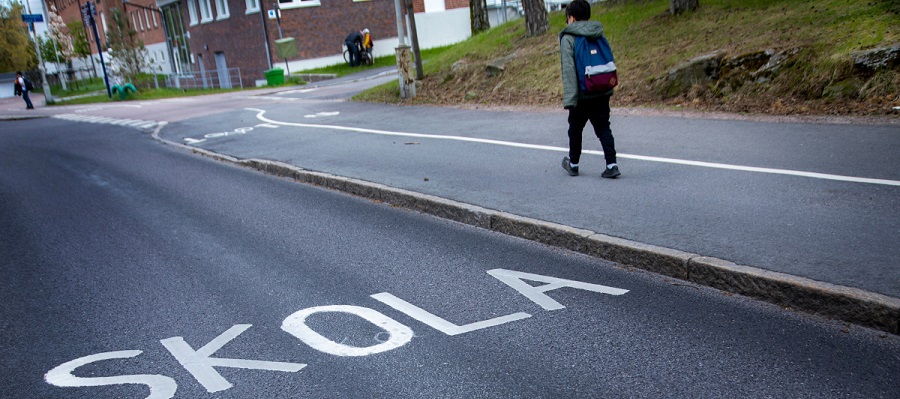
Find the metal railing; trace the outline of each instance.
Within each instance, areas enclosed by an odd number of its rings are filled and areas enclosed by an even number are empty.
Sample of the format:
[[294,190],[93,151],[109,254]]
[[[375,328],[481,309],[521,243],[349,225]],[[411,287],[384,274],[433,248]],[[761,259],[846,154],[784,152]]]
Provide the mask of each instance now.
[[239,68],[227,68],[222,75],[219,70],[192,71],[187,73],[175,74],[168,75],[164,82],[165,86],[169,88],[194,89],[212,89],[219,88],[223,89],[240,88],[244,88],[243,84],[241,72]]

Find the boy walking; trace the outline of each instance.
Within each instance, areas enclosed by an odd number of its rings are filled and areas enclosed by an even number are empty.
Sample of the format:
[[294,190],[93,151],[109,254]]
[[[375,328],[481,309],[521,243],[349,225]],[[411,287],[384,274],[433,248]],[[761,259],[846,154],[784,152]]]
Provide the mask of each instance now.
[[34,109],[33,105],[28,94],[30,90],[26,84],[26,80],[24,77],[22,72],[18,71],[16,74],[16,77],[14,87],[14,95],[21,95],[26,104],[26,109]]
[[609,120],[610,116],[609,100],[614,90],[597,94],[582,93],[579,82],[580,76],[576,69],[574,47],[576,35],[592,39],[603,37],[603,26],[597,21],[590,21],[590,5],[584,0],[573,0],[566,9],[566,19],[567,25],[560,33],[561,72],[563,83],[563,94],[564,108],[569,111],[568,122],[569,156],[563,158],[562,166],[572,177],[579,174],[579,162],[582,150],[582,132],[589,120],[601,144],[606,162],[606,167],[600,177],[615,178],[621,175],[616,162],[616,153]]

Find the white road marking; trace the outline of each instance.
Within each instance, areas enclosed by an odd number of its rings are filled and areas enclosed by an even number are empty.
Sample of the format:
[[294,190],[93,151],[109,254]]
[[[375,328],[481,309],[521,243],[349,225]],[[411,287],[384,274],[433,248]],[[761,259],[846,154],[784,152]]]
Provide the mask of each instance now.
[[[747,166],[659,157],[636,155],[621,153],[617,153],[618,158],[703,167],[750,172],[786,175],[829,180],[895,186],[900,186],[900,181],[894,180],[857,177],[813,172]],[[441,140],[449,140],[506,146],[508,147],[523,148],[568,153],[568,148],[512,142],[461,136],[441,135],[390,131],[332,125],[295,123],[278,121],[264,117],[266,111],[253,108],[245,108],[245,109],[258,112],[257,118],[264,122],[278,125],[320,129],[325,129],[393,136],[423,138]],[[588,154],[603,155],[602,151],[586,150],[582,152]]]
[[[298,338],[311,347],[322,352],[338,356],[365,356],[383,352],[398,348],[411,341],[414,334],[410,328],[375,310],[363,307],[346,305],[332,305],[307,308],[296,312],[287,317],[283,322],[281,328],[285,331]],[[364,347],[350,346],[335,342],[323,336],[309,327],[306,323],[306,319],[311,315],[323,312],[338,312],[351,314],[361,318],[384,330],[389,334],[390,338],[372,346]]]
[[108,117],[72,114],[61,114],[57,115],[54,115],[53,118],[76,121],[80,122],[115,125],[146,129],[154,127],[160,124],[160,122],[143,120],[121,119]]
[[297,98],[285,97],[263,96],[248,96],[248,98],[255,99],[261,99],[270,100],[283,101],[287,100],[288,101],[294,101],[298,100]]
[[213,368],[215,367],[223,367],[290,372],[296,372],[307,366],[306,364],[241,359],[221,358],[212,358],[211,356],[229,342],[251,327],[248,323],[234,326],[211,341],[196,351],[184,341],[183,337],[173,337],[159,341],[182,365],[187,370],[211,393],[229,389],[234,386]]
[[276,128],[278,128],[281,126],[265,123],[261,124],[256,125],[256,127]]
[[457,325],[450,322],[387,292],[371,295],[371,297],[421,322],[450,336],[458,335],[523,319],[531,317],[528,313],[521,312],[463,325]]
[[303,117],[307,118],[313,118],[325,116],[335,116],[340,114],[340,112],[319,112],[315,114],[308,114]]
[[[516,271],[501,269],[493,269],[486,272],[516,290],[546,310],[558,310],[566,307],[545,294],[545,292],[565,287],[573,288],[611,295],[622,295],[628,292],[628,290],[583,282]],[[542,286],[532,286],[522,280],[536,281],[548,283]]]
[[276,93],[276,94],[281,95],[291,94],[298,93],[300,94],[312,92],[317,90],[319,88],[311,88],[307,89],[303,89],[293,90]]
[[65,363],[52,369],[45,374],[45,381],[52,385],[60,387],[91,387],[112,385],[133,384],[148,385],[151,394],[145,399],[168,399],[174,397],[177,389],[177,383],[171,378],[160,375],[127,375],[107,377],[78,377],[72,374],[79,367],[104,360],[133,358],[141,354],[141,350],[127,350],[123,351],[107,352],[82,357]]

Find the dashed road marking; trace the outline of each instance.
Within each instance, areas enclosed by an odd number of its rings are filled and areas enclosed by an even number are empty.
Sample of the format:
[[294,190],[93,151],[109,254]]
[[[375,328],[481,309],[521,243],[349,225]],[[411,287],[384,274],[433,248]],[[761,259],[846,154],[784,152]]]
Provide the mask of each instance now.
[[97,116],[72,114],[60,114],[58,115],[54,115],[53,118],[80,122],[115,125],[131,127],[139,129],[152,129],[161,124],[161,122],[155,121],[127,119]]

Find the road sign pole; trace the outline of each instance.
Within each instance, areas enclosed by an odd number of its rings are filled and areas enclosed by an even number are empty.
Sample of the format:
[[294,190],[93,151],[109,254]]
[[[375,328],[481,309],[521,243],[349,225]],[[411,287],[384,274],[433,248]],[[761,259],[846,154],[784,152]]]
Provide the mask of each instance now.
[[103,56],[103,51],[100,40],[94,17],[96,14],[96,9],[94,3],[90,2],[86,2],[84,6],[83,12],[85,12],[84,16],[88,19],[94,36],[99,55],[108,97],[112,98],[110,85],[106,68]]
[[[41,74],[43,93],[44,91],[44,105],[47,105],[51,100],[51,95],[49,86],[47,82],[45,68],[43,67],[44,63],[38,43],[38,36],[34,26],[34,22],[43,22],[42,14],[37,15],[29,15],[27,20],[23,18],[23,21],[29,22],[29,26],[34,35],[33,39],[38,60],[39,61],[38,68]],[[26,2],[28,13],[31,14],[30,2]]]

